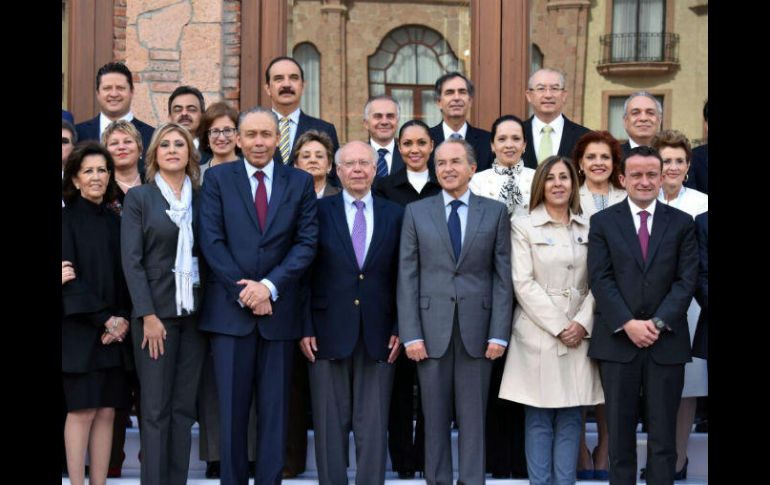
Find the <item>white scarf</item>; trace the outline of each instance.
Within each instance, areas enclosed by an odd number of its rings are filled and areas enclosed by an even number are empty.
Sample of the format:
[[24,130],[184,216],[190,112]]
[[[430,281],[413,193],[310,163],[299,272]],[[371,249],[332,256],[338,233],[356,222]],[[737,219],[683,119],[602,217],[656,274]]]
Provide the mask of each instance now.
[[160,174],[156,172],[154,181],[171,208],[165,211],[169,217],[177,226],[179,230],[175,263],[173,270],[175,274],[177,315],[182,315],[183,311],[192,312],[194,308],[193,285],[192,273],[193,267],[192,249],[194,241],[192,227],[192,187],[189,176],[185,176],[181,192],[181,201],[176,198],[173,191]]

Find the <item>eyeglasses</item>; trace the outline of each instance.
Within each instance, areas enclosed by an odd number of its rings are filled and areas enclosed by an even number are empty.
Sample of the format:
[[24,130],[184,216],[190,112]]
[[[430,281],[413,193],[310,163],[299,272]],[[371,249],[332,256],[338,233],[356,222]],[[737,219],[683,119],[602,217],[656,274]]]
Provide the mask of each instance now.
[[547,92],[552,92],[557,93],[564,90],[565,89],[559,86],[537,86],[534,88],[529,90],[535,92],[539,94],[543,94]]
[[236,129],[228,127],[224,129],[211,129],[207,132],[211,138],[216,138],[221,135],[224,135],[225,138],[230,138],[236,133]]
[[339,164],[348,169],[352,168],[357,165],[364,169],[366,169],[374,165],[374,162],[367,160],[347,160],[345,161],[341,161]]
[[67,137],[62,137],[62,145],[69,144],[71,143],[71,139]]

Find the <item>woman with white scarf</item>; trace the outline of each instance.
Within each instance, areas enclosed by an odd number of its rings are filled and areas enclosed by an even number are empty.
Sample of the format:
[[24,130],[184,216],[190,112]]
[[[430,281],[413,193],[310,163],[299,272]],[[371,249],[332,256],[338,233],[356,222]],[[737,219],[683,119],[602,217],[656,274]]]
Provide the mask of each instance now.
[[191,444],[191,428],[196,418],[196,395],[205,349],[205,341],[198,329],[199,279],[193,225],[199,181],[199,156],[187,129],[175,123],[166,123],[157,128],[147,151],[146,164],[146,183],[127,192],[124,203],[121,230],[121,246],[123,269],[133,304],[131,330],[136,366],[141,388],[141,447],[142,451],[141,482],[146,485],[164,484],[173,485],[186,484]]

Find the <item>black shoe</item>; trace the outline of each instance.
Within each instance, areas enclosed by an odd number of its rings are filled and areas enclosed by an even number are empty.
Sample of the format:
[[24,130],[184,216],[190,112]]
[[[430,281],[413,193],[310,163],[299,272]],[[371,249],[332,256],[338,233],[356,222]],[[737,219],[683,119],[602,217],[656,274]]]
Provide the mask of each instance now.
[[254,461],[249,461],[249,477],[251,478],[255,478],[256,470],[256,462]]
[[209,479],[220,478],[220,461],[212,461],[207,463],[205,474],[205,477]]
[[397,472],[399,480],[400,479],[411,479],[415,478],[415,471],[399,471]]
[[646,468],[644,467],[640,469],[640,480],[646,480]]
[[686,480],[687,478],[687,469],[689,460],[686,456],[686,460],[682,470],[679,471],[675,473],[674,480],[677,481]]

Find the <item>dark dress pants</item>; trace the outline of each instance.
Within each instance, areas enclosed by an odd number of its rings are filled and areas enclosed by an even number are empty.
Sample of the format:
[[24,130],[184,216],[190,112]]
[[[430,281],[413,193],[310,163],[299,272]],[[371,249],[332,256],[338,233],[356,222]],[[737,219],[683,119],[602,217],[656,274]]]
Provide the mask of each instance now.
[[292,474],[298,475],[304,472],[306,468],[307,444],[307,433],[309,425],[310,395],[307,360],[301,352],[295,351],[292,370],[291,387],[289,402],[289,415],[285,461],[285,469]]
[[[395,374],[389,414],[388,433],[388,444],[393,470],[399,472],[415,472],[424,470],[424,418],[420,404],[420,390],[417,380],[416,363],[408,358],[405,352],[401,352],[395,363]],[[415,401],[415,387],[417,391],[417,398]]]
[[498,397],[505,365],[506,354],[493,362],[486,422],[486,471],[498,476],[520,478],[528,477],[525,449],[525,420],[524,405],[503,399]]

